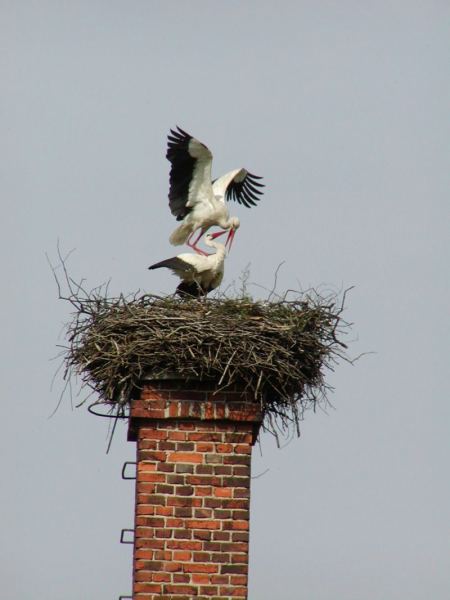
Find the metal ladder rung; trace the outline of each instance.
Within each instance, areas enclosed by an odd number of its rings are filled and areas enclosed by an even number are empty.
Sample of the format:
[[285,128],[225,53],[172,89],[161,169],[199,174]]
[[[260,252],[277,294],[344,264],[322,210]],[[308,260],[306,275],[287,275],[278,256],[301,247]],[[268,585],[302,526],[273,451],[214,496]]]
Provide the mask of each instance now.
[[[125,544],[134,544],[134,529],[123,529],[121,530],[120,543]],[[125,538],[125,534],[131,532],[132,532],[132,539],[130,540],[126,540]]]
[[130,476],[127,476],[126,472],[128,464],[129,465],[134,465],[135,468],[137,464],[138,463],[134,462],[128,461],[123,464],[122,470],[122,474],[121,475],[123,480],[135,480],[136,478],[136,469],[134,470],[134,474]]

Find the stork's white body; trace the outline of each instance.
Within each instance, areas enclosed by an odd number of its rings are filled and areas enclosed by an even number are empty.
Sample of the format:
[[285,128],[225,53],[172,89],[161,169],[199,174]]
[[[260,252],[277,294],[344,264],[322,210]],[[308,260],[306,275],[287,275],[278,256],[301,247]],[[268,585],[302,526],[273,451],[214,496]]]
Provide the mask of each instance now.
[[[187,243],[197,251],[201,251],[195,246],[202,235],[212,226],[218,226],[225,230],[235,231],[240,224],[238,217],[229,217],[226,201],[231,198],[247,206],[255,205],[255,201],[262,192],[257,188],[264,187],[255,181],[260,178],[251,174],[245,169],[236,169],[211,182],[212,153],[206,146],[182,130],[177,131],[170,131],[167,159],[172,163],[170,178],[169,204],[171,211],[182,223],[170,236],[169,240],[174,246]],[[191,244],[191,236],[200,229],[197,239]]]
[[214,238],[223,233],[218,234],[207,234],[205,237],[205,244],[209,247],[216,248],[216,253],[209,255],[205,255],[189,253],[182,253],[171,259],[164,260],[148,268],[152,269],[166,267],[172,270],[184,283],[189,285],[193,284],[193,292],[189,292],[189,295],[205,295],[209,292],[218,287],[222,281],[224,274],[224,264],[226,252],[225,245],[215,241]]
[[[188,271],[178,271],[174,268],[174,272],[184,281],[188,283],[197,283],[201,288],[209,291],[218,287],[223,280],[224,272],[224,262],[226,250],[224,245],[220,243],[220,247],[215,254],[208,255],[204,255],[189,253],[183,253],[176,257],[188,264],[193,268]],[[204,242],[207,243],[207,237]]]
[[193,233],[199,229],[204,232],[214,225],[226,230],[232,227],[239,228],[240,222],[237,217],[229,218],[229,211],[225,201],[225,193],[229,183],[243,169],[237,169],[228,173],[211,184],[211,162],[209,162],[209,169],[194,172],[192,182],[189,188],[189,199],[185,206],[191,209],[183,220],[182,224],[172,233],[169,240],[172,245],[183,245]]

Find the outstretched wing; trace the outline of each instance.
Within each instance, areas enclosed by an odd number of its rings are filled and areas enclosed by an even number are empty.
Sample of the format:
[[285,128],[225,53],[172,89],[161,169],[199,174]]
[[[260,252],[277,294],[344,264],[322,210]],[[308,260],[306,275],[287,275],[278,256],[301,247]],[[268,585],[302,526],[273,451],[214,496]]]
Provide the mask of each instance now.
[[203,186],[211,184],[211,172],[212,154],[206,146],[178,127],[175,131],[171,129],[168,138],[168,145],[166,157],[171,162],[169,200],[169,205],[171,212],[178,220],[182,220],[189,213],[196,201],[199,191]]
[[177,257],[173,257],[159,262],[152,265],[147,268],[151,270],[164,267],[172,270],[176,274],[180,276],[185,273],[189,273],[193,270],[191,265],[187,262]]
[[233,200],[247,207],[256,206],[256,202],[260,200],[259,196],[264,192],[260,188],[266,187],[262,184],[257,182],[263,178],[250,173],[245,169],[241,168],[238,172],[228,184],[225,191],[225,197],[227,201]]

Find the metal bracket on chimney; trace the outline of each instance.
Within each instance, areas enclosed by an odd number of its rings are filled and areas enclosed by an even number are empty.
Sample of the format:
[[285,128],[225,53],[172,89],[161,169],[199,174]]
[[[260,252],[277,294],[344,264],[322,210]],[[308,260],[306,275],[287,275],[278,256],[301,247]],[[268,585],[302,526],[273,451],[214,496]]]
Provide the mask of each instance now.
[[[122,529],[121,532],[120,543],[125,544],[134,544],[134,529]],[[125,538],[125,534],[131,532],[132,532],[132,539],[130,540],[126,540]]]
[[125,596],[121,595],[120,597],[119,595],[119,600],[132,600],[132,596]]
[[132,462],[128,461],[123,464],[122,471],[122,479],[127,480],[135,480],[136,478],[136,468],[133,475],[128,475],[126,474],[126,470],[128,465],[133,465],[136,467],[137,462]]

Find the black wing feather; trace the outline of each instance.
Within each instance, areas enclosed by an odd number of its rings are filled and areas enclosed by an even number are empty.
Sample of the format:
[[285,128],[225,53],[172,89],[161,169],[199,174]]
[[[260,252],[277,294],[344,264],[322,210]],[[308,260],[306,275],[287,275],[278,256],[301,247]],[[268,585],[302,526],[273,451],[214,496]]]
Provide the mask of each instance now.
[[227,201],[232,200],[249,208],[252,206],[256,206],[256,202],[260,200],[259,196],[264,192],[258,188],[266,187],[264,185],[255,181],[263,178],[247,172],[245,178],[241,181],[237,182],[234,180],[229,184],[226,190],[225,195]]
[[208,293],[209,290],[205,291],[197,282],[190,282],[190,283],[182,281],[176,288],[176,292],[180,297],[189,298],[200,298]]
[[167,259],[154,264],[148,267],[149,270],[165,267],[177,271],[185,272],[189,272],[192,268],[190,264],[177,257],[174,257]]
[[189,187],[197,159],[196,159],[189,154],[189,143],[194,138],[177,126],[177,130],[170,130],[166,158],[171,162],[169,198],[169,206],[172,214],[179,220],[183,220],[191,210],[186,204],[188,197]]

